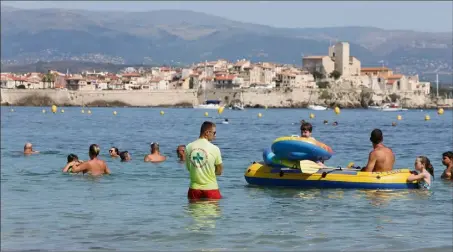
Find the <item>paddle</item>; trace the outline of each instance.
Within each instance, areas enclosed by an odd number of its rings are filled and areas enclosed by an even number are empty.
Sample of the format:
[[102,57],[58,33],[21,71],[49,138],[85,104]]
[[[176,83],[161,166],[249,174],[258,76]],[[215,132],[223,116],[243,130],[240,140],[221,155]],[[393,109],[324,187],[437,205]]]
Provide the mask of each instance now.
[[[300,168],[302,172],[303,173],[308,174],[312,174],[316,173],[321,169],[337,170],[346,169],[351,169],[354,163],[352,162],[349,163],[347,167],[348,168],[330,167],[323,167],[317,163],[313,161],[309,160],[301,160],[300,163]],[[357,169],[352,169],[355,170]]]

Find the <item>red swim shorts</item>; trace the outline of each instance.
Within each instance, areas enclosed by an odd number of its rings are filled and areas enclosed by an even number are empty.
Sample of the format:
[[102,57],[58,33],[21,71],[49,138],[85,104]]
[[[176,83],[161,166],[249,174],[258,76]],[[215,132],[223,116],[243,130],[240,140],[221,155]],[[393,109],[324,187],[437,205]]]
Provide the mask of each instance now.
[[211,190],[201,190],[189,188],[188,193],[188,198],[193,200],[200,199],[221,199],[222,197],[220,193],[219,189]]

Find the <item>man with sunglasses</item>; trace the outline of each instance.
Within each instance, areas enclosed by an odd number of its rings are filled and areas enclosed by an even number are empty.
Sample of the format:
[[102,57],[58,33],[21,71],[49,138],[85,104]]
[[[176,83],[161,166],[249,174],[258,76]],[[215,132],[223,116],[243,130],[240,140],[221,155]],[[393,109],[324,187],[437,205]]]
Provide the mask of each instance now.
[[216,138],[216,126],[213,122],[205,121],[201,126],[199,138],[193,142],[186,146],[185,157],[186,166],[190,174],[190,184],[188,192],[188,196],[189,200],[210,199],[222,199],[217,182],[216,175],[221,175],[223,171],[222,159],[220,149],[215,145],[211,143]]
[[111,147],[109,150],[109,154],[112,158],[116,158],[120,156],[119,155],[120,153],[118,148],[116,147]]

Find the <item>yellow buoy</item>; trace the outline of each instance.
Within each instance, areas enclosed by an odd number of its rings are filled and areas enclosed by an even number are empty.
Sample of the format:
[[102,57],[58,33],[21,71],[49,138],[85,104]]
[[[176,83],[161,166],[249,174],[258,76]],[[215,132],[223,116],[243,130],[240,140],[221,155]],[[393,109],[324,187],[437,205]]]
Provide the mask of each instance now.
[[402,120],[402,116],[400,115],[398,115],[397,118],[397,120]]
[[52,105],[51,109],[52,113],[56,113],[57,111],[57,106],[56,105]]
[[439,108],[437,112],[438,114],[439,115],[445,114],[444,113],[444,109],[443,108]]
[[340,114],[340,108],[339,107],[335,107],[334,111],[336,115],[337,114]]
[[222,114],[224,110],[224,106],[222,106],[218,108],[218,114]]
[[44,109],[43,108],[42,113],[46,113],[46,110]]
[[90,114],[91,114],[91,110],[88,110],[87,113]]
[[64,109],[61,109],[61,113],[64,113]]
[[113,111],[113,115],[117,115],[117,112],[115,111]]
[[310,113],[309,117],[312,119],[316,116],[312,113]]
[[425,115],[425,121],[426,121],[430,120],[430,116],[429,115]]
[[83,108],[81,111],[81,113],[84,113],[85,112]]
[[208,112],[205,112],[204,115],[205,116],[207,117],[209,115]]
[[160,115],[164,115],[164,111],[160,111]]
[[258,117],[261,118],[262,116],[262,114],[260,113],[258,113]]

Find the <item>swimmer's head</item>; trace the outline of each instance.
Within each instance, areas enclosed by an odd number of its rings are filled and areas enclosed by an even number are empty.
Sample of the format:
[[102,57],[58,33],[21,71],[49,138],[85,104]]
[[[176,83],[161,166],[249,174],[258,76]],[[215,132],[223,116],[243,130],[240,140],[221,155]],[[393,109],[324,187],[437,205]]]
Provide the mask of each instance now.
[[453,163],[453,152],[451,151],[447,151],[442,154],[442,164],[448,167],[449,166]]
[[67,157],[67,163],[69,163],[75,161],[77,162],[78,160],[78,156],[74,154],[69,154]]
[[89,148],[89,156],[92,157],[97,157],[99,155],[100,151],[100,147],[96,144],[91,144]]
[[111,147],[109,150],[109,154],[111,157],[115,157],[119,155],[119,153],[120,153],[118,148],[116,147]]
[[300,128],[301,133],[301,137],[311,137],[312,131],[312,125],[310,123],[306,122],[302,123],[302,124]]
[[121,159],[122,162],[128,161],[132,158],[130,158],[130,153],[129,155],[128,151],[122,151],[124,152],[120,152],[119,155]]
[[336,126],[338,125],[338,122],[336,121],[331,125]]
[[376,145],[382,142],[383,140],[383,134],[381,130],[379,129],[375,129],[371,132],[370,141],[374,144],[372,145]]
[[434,176],[434,169],[429,159],[430,158],[428,158],[424,156],[419,156],[416,158],[415,165],[415,169],[420,172],[422,172],[424,168],[425,169],[433,176]]
[[324,124],[328,124],[328,121],[326,120],[323,121]]
[[179,159],[183,159],[185,152],[185,147],[187,146],[183,145],[179,145],[176,150],[177,156]]
[[24,146],[24,151],[28,150],[32,150],[32,144],[28,142],[28,144],[27,142]]
[[152,142],[150,146],[151,150],[151,153],[154,153],[159,152],[159,143],[156,142]]

